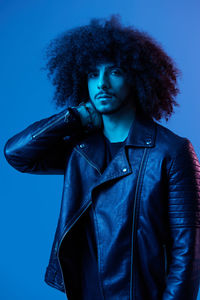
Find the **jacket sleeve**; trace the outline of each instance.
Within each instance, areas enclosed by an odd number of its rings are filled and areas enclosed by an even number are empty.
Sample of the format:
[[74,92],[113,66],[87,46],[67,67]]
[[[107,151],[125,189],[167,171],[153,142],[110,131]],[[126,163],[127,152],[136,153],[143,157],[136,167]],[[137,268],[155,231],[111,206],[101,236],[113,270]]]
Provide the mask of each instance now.
[[69,139],[66,141],[67,136],[71,137],[81,131],[82,128],[81,121],[76,110],[71,108],[68,108],[59,113],[34,123],[21,132],[17,134],[8,140],[4,148],[4,153],[8,163],[18,171],[35,174],[63,174],[68,155],[69,155],[72,149],[72,144]]
[[183,137],[183,142],[176,156],[173,160],[169,172],[169,186],[168,209],[169,231],[169,241],[166,246],[167,254],[168,268],[166,282],[166,286],[162,300],[196,300],[198,295],[200,275],[200,165],[191,142],[187,139]]

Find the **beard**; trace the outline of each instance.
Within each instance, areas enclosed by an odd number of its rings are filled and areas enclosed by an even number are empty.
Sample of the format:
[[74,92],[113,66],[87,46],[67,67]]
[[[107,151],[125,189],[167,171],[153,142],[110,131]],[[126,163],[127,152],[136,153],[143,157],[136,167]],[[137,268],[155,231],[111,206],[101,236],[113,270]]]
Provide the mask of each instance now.
[[120,111],[123,106],[124,108],[124,103],[122,102],[123,103],[119,103],[121,104],[115,107],[105,108],[104,108],[100,110],[99,108],[99,110],[97,109],[98,112],[103,115],[111,115],[119,111],[119,109]]
[[130,105],[132,101],[133,100],[129,97],[131,96],[128,96],[122,101],[115,104],[117,105],[103,106],[101,108],[97,108],[99,107],[97,106],[91,101],[90,101],[95,109],[102,115],[111,115],[117,113],[121,110],[125,108],[125,107]]

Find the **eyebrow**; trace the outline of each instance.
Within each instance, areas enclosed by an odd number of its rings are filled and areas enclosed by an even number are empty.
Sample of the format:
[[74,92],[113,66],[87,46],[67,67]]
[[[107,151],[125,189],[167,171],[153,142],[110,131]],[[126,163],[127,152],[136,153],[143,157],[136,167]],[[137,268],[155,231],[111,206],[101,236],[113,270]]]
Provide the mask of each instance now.
[[106,69],[109,69],[115,67],[117,68],[119,66],[115,65],[109,65],[111,66],[107,66]]

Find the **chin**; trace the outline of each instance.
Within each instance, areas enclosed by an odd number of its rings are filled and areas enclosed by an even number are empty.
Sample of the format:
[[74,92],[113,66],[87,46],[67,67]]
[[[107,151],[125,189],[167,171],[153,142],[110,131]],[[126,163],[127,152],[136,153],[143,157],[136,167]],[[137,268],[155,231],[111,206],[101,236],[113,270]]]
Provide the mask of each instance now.
[[115,113],[121,110],[124,105],[124,103],[112,103],[112,105],[107,105],[103,107],[99,108],[99,112],[103,114],[107,114],[106,115]]
[[100,114],[106,115],[110,115],[119,111],[120,109],[120,107],[115,107],[117,108],[108,108],[96,109],[98,110]]

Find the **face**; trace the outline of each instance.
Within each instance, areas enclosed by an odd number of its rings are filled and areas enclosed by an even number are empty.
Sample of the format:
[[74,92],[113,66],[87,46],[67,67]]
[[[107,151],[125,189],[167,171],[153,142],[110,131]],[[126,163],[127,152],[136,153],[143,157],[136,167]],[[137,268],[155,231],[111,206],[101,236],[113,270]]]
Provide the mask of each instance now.
[[111,114],[115,112],[120,110],[124,105],[126,105],[129,99],[130,91],[130,87],[127,81],[127,74],[122,68],[118,67],[113,63],[106,63],[102,64],[98,64],[94,70],[88,74],[88,90],[91,101],[96,109],[102,114]]

